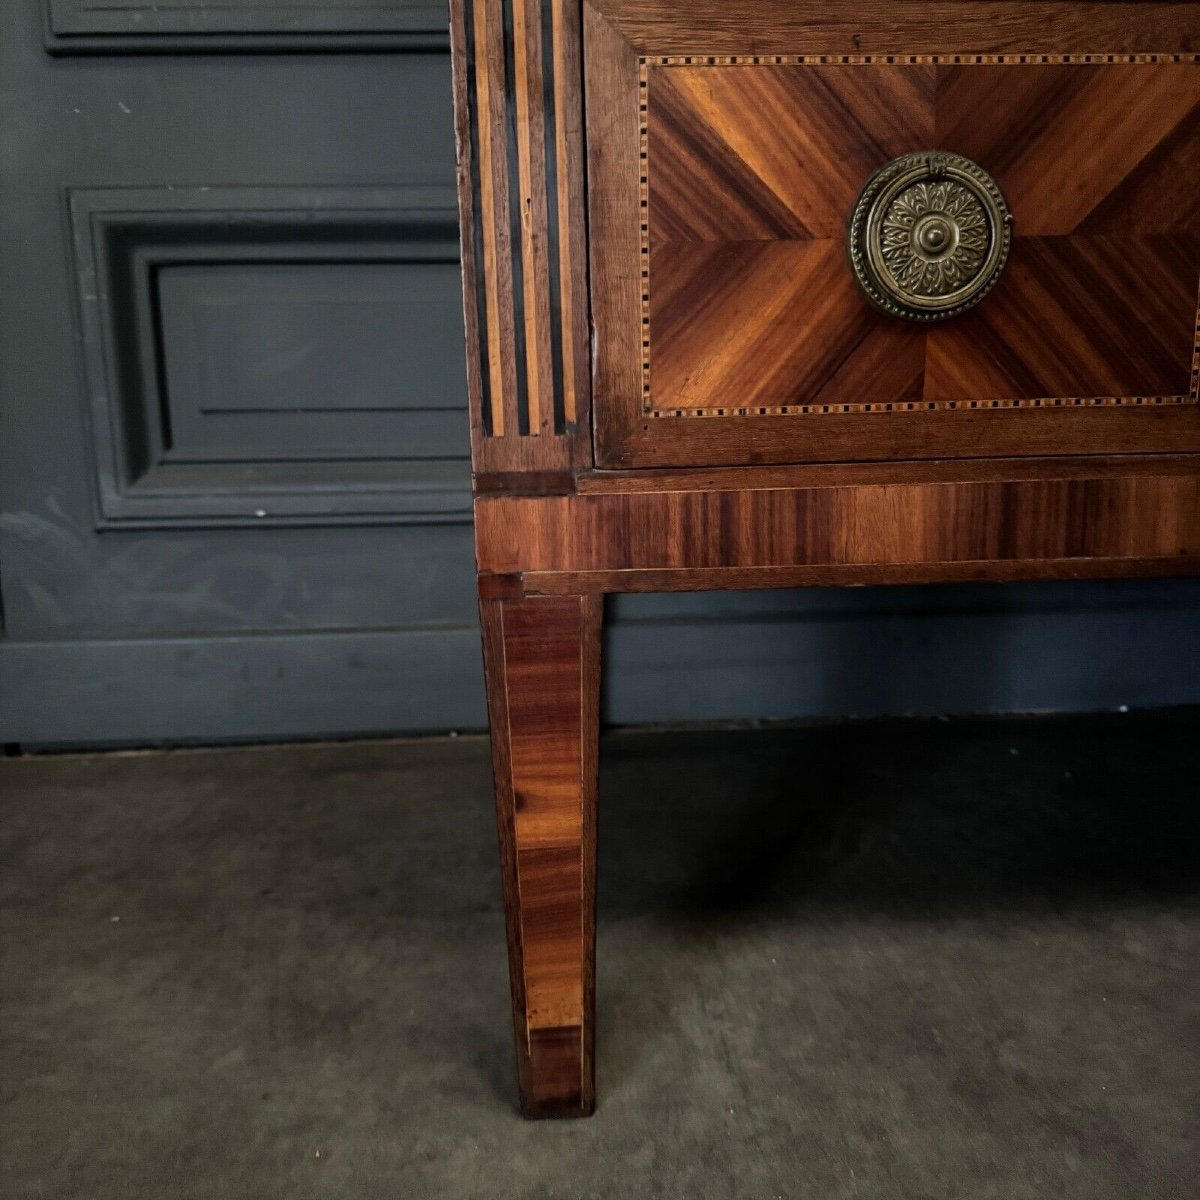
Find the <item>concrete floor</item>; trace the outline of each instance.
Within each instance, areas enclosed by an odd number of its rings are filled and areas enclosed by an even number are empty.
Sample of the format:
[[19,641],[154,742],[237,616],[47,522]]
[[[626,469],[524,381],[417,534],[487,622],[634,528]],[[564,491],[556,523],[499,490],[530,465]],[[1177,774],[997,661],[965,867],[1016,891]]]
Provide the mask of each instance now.
[[1197,1086],[1200,1075],[1199,711],[1109,717],[869,724],[807,729],[616,735],[605,739],[600,833],[599,1112],[590,1122],[524,1123],[516,1113],[486,742],[477,738],[0,761],[0,932],[3,955],[0,1191],[5,1197],[302,1200],[309,1197],[486,1200],[785,1197],[951,1200],[1142,1200],[1197,1196]]

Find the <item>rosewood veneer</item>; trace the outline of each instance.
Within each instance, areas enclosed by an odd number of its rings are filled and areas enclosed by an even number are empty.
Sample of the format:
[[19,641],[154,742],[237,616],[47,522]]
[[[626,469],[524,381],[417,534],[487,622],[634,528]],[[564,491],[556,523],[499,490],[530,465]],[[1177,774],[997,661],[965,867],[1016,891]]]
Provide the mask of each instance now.
[[451,0],[478,567],[521,1102],[528,1115],[585,1115],[593,1109],[594,911],[598,699],[602,597],[608,592],[1181,574],[1200,571],[1200,4],[992,0],[672,0]]

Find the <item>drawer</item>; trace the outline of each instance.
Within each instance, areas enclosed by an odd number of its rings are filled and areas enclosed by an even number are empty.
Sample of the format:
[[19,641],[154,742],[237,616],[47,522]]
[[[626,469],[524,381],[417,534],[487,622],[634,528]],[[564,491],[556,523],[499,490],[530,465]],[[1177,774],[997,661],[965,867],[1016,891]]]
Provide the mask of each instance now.
[[1008,17],[1015,5],[728,5],[599,0],[584,6],[591,303],[595,328],[593,396],[597,466],[631,467],[947,457],[1154,452],[1200,449],[1200,201],[1200,60],[1176,21],[1181,10],[1196,26],[1196,5],[1176,6],[1174,26],[1151,4],[1135,33],[1122,6],[1036,4],[1031,22]]

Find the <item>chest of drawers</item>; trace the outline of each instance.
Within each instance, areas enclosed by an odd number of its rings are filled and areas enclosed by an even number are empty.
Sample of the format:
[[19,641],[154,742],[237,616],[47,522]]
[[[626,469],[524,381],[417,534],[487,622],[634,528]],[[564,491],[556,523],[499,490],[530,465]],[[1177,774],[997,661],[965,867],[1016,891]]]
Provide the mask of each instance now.
[[600,627],[604,593],[860,583],[1197,573],[1200,551],[1200,4],[991,0],[856,3],[795,0],[452,0],[452,19],[479,583],[505,890],[520,1094],[527,1114],[585,1114],[593,1109],[594,885]]

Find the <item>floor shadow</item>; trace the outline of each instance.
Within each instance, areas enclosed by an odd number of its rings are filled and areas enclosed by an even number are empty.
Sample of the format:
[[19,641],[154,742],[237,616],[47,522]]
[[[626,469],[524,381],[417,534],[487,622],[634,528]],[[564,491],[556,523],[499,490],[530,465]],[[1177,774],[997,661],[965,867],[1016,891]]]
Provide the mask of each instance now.
[[1194,892],[1200,879],[1200,808],[1195,801],[1200,765],[1200,709],[1182,709],[1167,713],[1030,719],[866,722],[848,725],[612,736],[604,742],[599,873],[602,914],[655,911],[668,919],[688,921],[778,913],[818,915],[848,909],[951,916],[982,908],[1119,902]]
[[[708,984],[712,956],[731,954],[727,942],[764,933],[773,945],[793,940],[781,927],[857,922],[863,928],[893,921],[950,922],[966,919],[1017,926],[1041,920],[1088,919],[1089,912],[1129,905],[1177,904],[1200,894],[1200,817],[1195,780],[1200,777],[1200,709],[1151,714],[1031,719],[873,722],[836,726],[610,736],[603,746],[599,850],[598,1029],[607,1050],[599,1058],[610,1088],[645,1071],[644,1056],[674,1036],[681,1009]],[[622,924],[671,948],[660,978],[611,978],[605,974],[605,941],[622,936]]]

